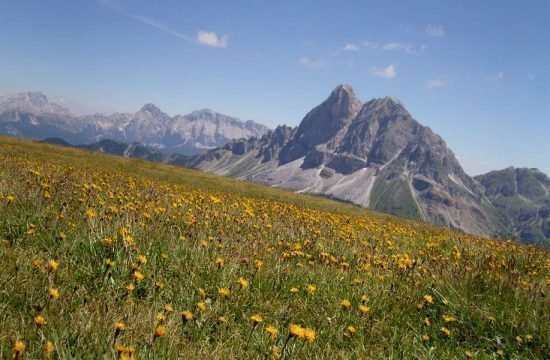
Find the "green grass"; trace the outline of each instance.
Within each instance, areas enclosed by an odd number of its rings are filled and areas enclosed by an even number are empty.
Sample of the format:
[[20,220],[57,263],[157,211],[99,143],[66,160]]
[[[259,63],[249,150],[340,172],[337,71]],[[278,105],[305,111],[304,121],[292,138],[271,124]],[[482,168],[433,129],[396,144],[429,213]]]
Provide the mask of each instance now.
[[[26,347],[23,355],[33,359],[46,357],[42,347],[49,341],[53,346],[52,358],[117,358],[117,346],[133,346],[137,358],[269,358],[274,350],[287,359],[405,358],[410,359],[463,358],[468,351],[476,358],[543,358],[550,353],[549,253],[547,249],[474,237],[415,221],[405,220],[319,197],[301,195],[176,167],[0,137],[0,358],[12,358],[15,341],[22,341]],[[316,338],[312,342],[288,336],[291,322],[315,330]],[[189,309],[195,317],[184,323],[180,311]],[[268,325],[276,328],[279,334],[271,340],[266,331]],[[45,317],[47,324],[37,327],[34,319],[39,315]],[[53,288],[59,290],[59,299],[52,299],[47,292]],[[250,318],[260,314],[264,321],[254,326]],[[228,299],[219,294],[221,287],[232,291]],[[163,326],[167,333],[155,338],[157,326]],[[240,277],[250,282],[246,289],[237,285]],[[58,262],[57,270],[47,269],[50,259]],[[115,332],[117,321],[125,324],[124,331]],[[343,299],[351,301],[350,309],[342,308]],[[452,332],[449,337],[440,330],[443,326]],[[317,288],[312,294],[307,291],[308,284]],[[164,310],[169,303],[175,311]],[[147,263],[138,263],[143,255]],[[258,270],[255,260],[263,263]]]

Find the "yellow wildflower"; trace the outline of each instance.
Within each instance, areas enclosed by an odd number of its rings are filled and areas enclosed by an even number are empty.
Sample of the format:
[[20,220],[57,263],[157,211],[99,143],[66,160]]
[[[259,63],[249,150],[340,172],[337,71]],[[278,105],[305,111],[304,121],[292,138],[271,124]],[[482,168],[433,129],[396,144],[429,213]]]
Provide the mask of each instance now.
[[268,325],[265,330],[271,340],[275,340],[277,338],[278,332],[277,328],[272,325]]

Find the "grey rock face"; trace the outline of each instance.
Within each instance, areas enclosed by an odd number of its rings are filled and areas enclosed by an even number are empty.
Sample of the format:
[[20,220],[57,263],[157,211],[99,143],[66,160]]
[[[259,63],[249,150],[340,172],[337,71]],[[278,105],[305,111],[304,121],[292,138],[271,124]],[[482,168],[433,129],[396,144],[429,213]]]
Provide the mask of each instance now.
[[309,112],[300,124],[294,137],[285,147],[280,154],[280,163],[282,164],[290,162],[304,156],[317,145],[324,144],[325,147],[332,150],[344,135],[347,128],[355,117],[362,104],[357,98],[352,88],[347,85],[341,85],[334,89],[328,98],[320,105]]
[[0,133],[40,140],[49,137],[59,137],[77,144],[91,143],[104,139],[110,139],[126,143],[138,142],[163,151],[185,154],[194,154],[222,146],[233,139],[261,136],[267,132],[268,128],[251,120],[244,122],[239,119],[220,114],[208,109],[200,110],[187,115],[178,115],[171,117],[152,104],[146,104],[137,113],[118,113],[110,115],[95,114],[76,117],[68,110],[48,100],[44,95],[38,92],[31,92],[9,97],[0,97]]
[[[445,225],[478,235],[518,236],[524,239],[533,235],[533,229],[526,231],[511,226],[506,216],[493,202],[493,197],[517,189],[509,184],[487,186],[468,176],[442,138],[417,122],[398,100],[389,97],[371,100],[362,105],[349,85],[341,85],[335,89],[323,103],[309,112],[296,129],[280,128],[248,143],[243,140],[194,158],[191,165],[203,170],[300,192],[317,193],[353,202],[357,204],[403,216],[419,218],[435,224]],[[515,216],[529,219],[549,213],[550,204],[520,211]],[[523,193],[540,196],[544,191],[540,185],[517,185]],[[550,224],[542,220],[537,239],[550,230]],[[543,183],[547,180],[537,172],[528,177]]]

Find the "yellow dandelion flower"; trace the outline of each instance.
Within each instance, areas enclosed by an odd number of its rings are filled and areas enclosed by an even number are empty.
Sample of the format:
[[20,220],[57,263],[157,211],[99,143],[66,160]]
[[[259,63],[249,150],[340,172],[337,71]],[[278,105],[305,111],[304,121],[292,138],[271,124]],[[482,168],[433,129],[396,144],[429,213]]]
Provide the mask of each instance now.
[[224,298],[225,298],[229,297],[231,293],[229,289],[225,288],[220,288],[218,291],[219,295]]
[[289,335],[290,337],[294,337],[303,338],[304,336],[304,330],[306,330],[299,325],[295,324],[290,324],[289,329]]
[[349,300],[345,299],[341,301],[341,305],[344,310],[349,310],[351,306],[351,302]]
[[440,330],[442,333],[448,337],[452,336],[451,335],[451,331],[448,328],[444,327],[441,327]]
[[368,302],[369,298],[367,295],[362,295],[361,300],[362,303],[364,303]]
[[42,264],[42,260],[38,259],[34,259],[32,264],[34,268],[39,268]]
[[259,315],[257,314],[252,316],[251,315],[250,319],[252,322],[254,326],[255,326],[263,322],[263,318]]
[[430,295],[424,295],[424,297],[423,297],[425,302],[428,304],[433,304],[433,297]]
[[427,317],[425,317],[423,323],[424,321],[425,326],[430,326],[431,324],[430,319]]
[[347,327],[347,331],[351,334],[355,334],[357,331],[357,330],[353,325],[352,327],[351,325]]
[[52,342],[51,341],[47,341],[44,345],[43,347],[43,351],[47,354],[51,354],[54,350],[54,346]]
[[163,312],[158,312],[156,318],[158,323],[164,323],[166,321],[166,317]]
[[305,341],[312,342],[316,339],[316,333],[313,329],[309,328],[305,328],[304,330],[304,334],[303,334]]
[[46,265],[47,270],[50,272],[55,272],[57,269],[59,265],[60,264],[56,261],[52,259],[51,260],[50,259]]
[[155,329],[155,337],[161,337],[165,335],[167,330],[166,331],[166,327],[162,325],[158,325]]
[[228,319],[226,316],[222,316],[218,317],[218,323],[223,324],[227,324],[229,320]]
[[131,284],[128,284],[125,288],[128,293],[133,292],[131,291],[135,290],[135,288],[134,284],[130,283]]
[[48,292],[50,298],[53,299],[58,299],[60,295],[58,289],[54,288],[50,288]]
[[529,343],[532,342],[533,338],[533,336],[529,334],[525,336],[525,340]]
[[115,325],[115,331],[118,332],[124,331],[126,329],[126,325],[122,322],[117,322]]
[[169,313],[173,312],[174,310],[173,306],[170,304],[166,304],[164,307],[164,311],[168,312]]
[[45,325],[47,323],[46,319],[42,316],[40,315],[38,315],[34,317],[35,324],[40,327]]
[[241,277],[240,277],[237,282],[241,288],[247,288],[249,286],[249,282],[245,279]]
[[316,292],[317,288],[313,285],[309,284],[308,286],[307,284],[306,291],[310,294],[314,294]]
[[193,319],[193,315],[190,311],[186,310],[183,310],[181,313],[182,320],[185,322],[186,322]]
[[370,311],[370,307],[368,307],[362,304],[360,304],[359,307],[359,311],[363,314],[368,314]]
[[268,325],[265,330],[266,332],[269,336],[270,340],[274,340],[277,338],[278,332],[277,328],[272,325]]
[[133,275],[134,281],[138,282],[144,279],[144,275],[139,271],[136,270]]
[[206,304],[203,302],[199,302],[197,305],[198,310],[201,312],[205,312],[207,309]]
[[22,341],[18,340],[16,340],[13,347],[13,352],[14,358],[18,358],[21,354],[22,355],[26,348],[26,344]]
[[262,268],[263,264],[263,261],[259,260],[255,260],[254,262],[254,266],[257,271],[258,271]]
[[291,287],[293,288],[290,288],[290,292],[292,293],[296,293],[300,290],[299,289],[295,287]]
[[107,237],[102,240],[103,247],[104,246],[108,248],[112,247],[113,243],[113,240],[110,238]]
[[147,263],[147,257],[144,255],[140,255],[137,257],[138,263],[139,265],[143,265]]
[[456,322],[457,319],[453,316],[446,315],[442,315],[442,317],[444,320],[444,322],[449,323]]
[[422,340],[426,342],[430,340],[430,338],[427,334],[423,334],[422,336]]
[[97,216],[97,214],[93,208],[88,208],[86,212],[86,216],[90,218],[93,218]]

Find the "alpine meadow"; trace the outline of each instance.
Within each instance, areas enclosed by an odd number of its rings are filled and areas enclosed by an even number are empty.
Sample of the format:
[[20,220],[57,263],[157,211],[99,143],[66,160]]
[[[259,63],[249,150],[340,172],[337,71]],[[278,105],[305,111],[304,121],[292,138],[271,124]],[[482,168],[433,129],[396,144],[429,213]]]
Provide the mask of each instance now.
[[549,0],[510,1],[368,0],[229,1],[159,0],[0,0],[0,360],[50,359],[193,360],[387,360],[550,360],[550,81]]
[[550,352],[550,314],[549,310],[550,258],[547,248],[481,238],[412,220],[406,220],[317,197],[297,194],[166,165],[2,137],[0,155],[0,247],[1,358],[97,358],[105,356],[123,358],[342,358],[542,358]]

